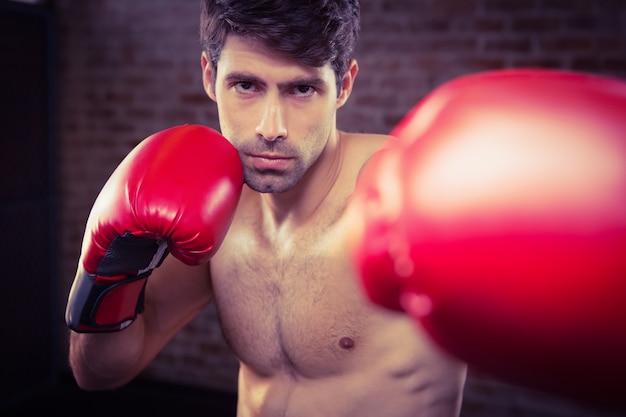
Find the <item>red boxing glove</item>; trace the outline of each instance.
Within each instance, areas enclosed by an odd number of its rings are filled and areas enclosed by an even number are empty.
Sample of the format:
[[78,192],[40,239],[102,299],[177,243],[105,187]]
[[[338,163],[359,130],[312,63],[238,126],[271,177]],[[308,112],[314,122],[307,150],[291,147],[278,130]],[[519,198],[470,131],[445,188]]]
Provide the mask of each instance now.
[[352,254],[365,290],[373,301],[388,308],[407,311],[442,348],[473,366],[509,382],[587,402],[609,404],[625,401],[621,384],[626,371],[626,82],[587,74],[544,70],[504,70],[462,77],[441,86],[415,107],[391,134],[396,138],[364,168],[355,192],[353,204]]
[[237,150],[217,132],[207,127],[198,125],[184,125],[159,132],[147,138],[128,154],[111,176],[98,196],[88,219],[78,270],[70,292],[66,310],[66,322],[71,329],[78,332],[107,332],[121,330],[130,324],[143,309],[143,294],[147,278],[169,253],[190,266],[207,262],[218,249],[232,221],[243,184],[243,172]]

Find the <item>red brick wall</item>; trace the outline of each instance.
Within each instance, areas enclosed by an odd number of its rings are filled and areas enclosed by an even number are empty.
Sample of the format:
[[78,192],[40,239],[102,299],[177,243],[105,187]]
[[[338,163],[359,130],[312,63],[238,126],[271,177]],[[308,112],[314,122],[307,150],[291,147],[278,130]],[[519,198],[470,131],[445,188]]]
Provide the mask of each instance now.
[[[215,105],[204,95],[200,75],[199,46],[197,40],[198,0],[56,0],[59,22],[59,136],[61,258],[60,309],[64,306],[76,265],[85,221],[92,203],[107,177],[128,151],[148,134],[181,123],[202,123],[218,129]],[[339,114],[339,126],[345,130],[387,133],[408,110],[430,90],[453,77],[478,71],[515,66],[535,66],[581,70],[618,76],[626,79],[626,1],[597,0],[362,0],[362,37],[357,53],[360,71],[352,97]],[[148,377],[189,385],[230,390],[236,389],[236,361],[222,341],[214,310],[208,309],[171,342],[145,372]],[[561,401],[505,385],[471,371],[466,390],[465,416],[591,416],[591,412]],[[59,332],[67,331],[59,319]]]

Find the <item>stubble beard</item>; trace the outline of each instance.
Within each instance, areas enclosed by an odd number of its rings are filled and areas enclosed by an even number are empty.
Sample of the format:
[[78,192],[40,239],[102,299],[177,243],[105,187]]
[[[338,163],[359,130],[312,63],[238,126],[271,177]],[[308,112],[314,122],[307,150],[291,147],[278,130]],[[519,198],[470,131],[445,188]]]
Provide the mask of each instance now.
[[248,187],[255,191],[262,193],[282,193],[290,190],[298,184],[306,172],[306,171],[298,159],[297,164],[294,169],[286,172],[270,170],[259,171],[251,167],[244,166],[244,181]]
[[255,191],[262,193],[280,193],[288,191],[297,185],[302,178],[306,173],[307,169],[300,156],[294,149],[285,149],[285,147],[269,141],[266,145],[254,147],[243,147],[239,149],[241,161],[245,161],[246,154],[256,154],[265,151],[275,151],[293,158],[295,164],[293,168],[286,171],[274,170],[259,170],[251,166],[244,164],[244,181],[248,187]]
[[[290,169],[286,171],[274,170],[258,170],[251,166],[244,164],[244,181],[249,188],[260,193],[281,193],[289,191],[299,183],[319,158],[325,146],[323,144],[320,149],[311,148],[303,150],[292,147],[289,142],[275,141],[263,141],[261,142],[243,144],[237,147],[242,161],[245,161],[246,155],[255,154],[260,154],[264,152],[275,152],[288,157],[293,158],[294,166]],[[316,134],[302,140],[305,143],[320,143],[320,141],[315,139]]]

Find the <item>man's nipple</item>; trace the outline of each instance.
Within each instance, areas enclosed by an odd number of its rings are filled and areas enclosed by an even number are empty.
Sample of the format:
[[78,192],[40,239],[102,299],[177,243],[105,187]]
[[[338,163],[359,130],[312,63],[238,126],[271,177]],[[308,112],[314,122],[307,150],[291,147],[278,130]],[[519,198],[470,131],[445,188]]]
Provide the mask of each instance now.
[[347,350],[351,350],[355,347],[355,343],[353,339],[349,337],[342,337],[339,341],[339,345],[342,349]]

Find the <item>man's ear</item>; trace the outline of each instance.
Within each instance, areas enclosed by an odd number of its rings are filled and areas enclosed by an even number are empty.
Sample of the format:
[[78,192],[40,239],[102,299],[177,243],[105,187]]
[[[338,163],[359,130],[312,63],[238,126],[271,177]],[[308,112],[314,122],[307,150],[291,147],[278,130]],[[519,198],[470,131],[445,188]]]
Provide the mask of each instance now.
[[359,69],[357,61],[355,59],[351,59],[347,70],[342,79],[341,88],[337,100],[337,109],[344,105],[348,99],[351,93],[354,83],[354,81],[358,73]]
[[215,92],[215,86],[213,82],[213,68],[211,62],[208,57],[207,52],[203,51],[201,56],[202,78],[204,89],[207,95],[214,101],[216,101]]

